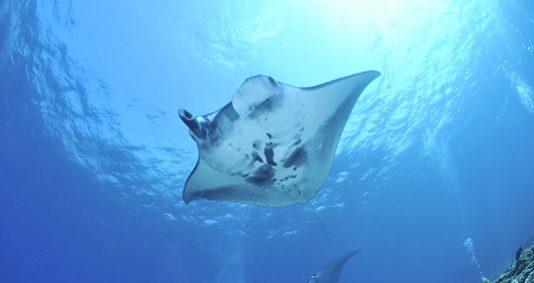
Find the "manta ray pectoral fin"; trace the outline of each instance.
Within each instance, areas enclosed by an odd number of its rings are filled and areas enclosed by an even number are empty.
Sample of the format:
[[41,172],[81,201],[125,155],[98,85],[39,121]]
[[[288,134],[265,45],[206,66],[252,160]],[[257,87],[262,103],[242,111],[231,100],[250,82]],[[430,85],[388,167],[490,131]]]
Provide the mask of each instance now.
[[361,250],[353,250],[339,256],[333,260],[324,268],[318,273],[314,275],[309,279],[308,283],[333,283],[338,282],[343,268],[346,262],[352,257],[357,254],[361,252]]

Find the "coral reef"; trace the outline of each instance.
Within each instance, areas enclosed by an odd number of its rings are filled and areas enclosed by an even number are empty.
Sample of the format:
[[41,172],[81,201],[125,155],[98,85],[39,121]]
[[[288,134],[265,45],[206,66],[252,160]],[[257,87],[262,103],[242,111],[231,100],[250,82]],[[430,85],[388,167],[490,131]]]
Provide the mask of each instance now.
[[496,283],[534,283],[534,245],[532,245],[528,248],[524,249],[520,247],[516,252],[515,259],[509,268],[493,282]]

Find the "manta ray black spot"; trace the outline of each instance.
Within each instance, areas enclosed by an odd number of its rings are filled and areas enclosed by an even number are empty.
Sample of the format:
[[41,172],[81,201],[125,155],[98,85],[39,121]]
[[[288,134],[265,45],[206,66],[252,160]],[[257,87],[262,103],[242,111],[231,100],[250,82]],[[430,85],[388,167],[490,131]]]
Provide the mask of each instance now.
[[276,81],[271,77],[269,75],[268,78],[269,82],[273,85],[277,85]]
[[272,135],[270,133],[266,133],[267,137],[270,139],[272,139]]
[[307,157],[307,153],[303,146],[299,146],[301,147],[296,148],[284,162],[283,165],[284,168],[288,168],[293,166],[298,167],[306,163],[308,158]]
[[264,161],[259,155],[257,152],[253,152],[252,155],[252,159],[255,163],[256,162],[264,163]]
[[253,172],[253,175],[246,178],[245,179],[247,182],[255,185],[261,187],[261,186],[265,186],[270,184],[273,183],[272,179],[275,175],[275,171],[272,166],[267,165],[263,165],[259,167]]
[[264,149],[264,153],[265,159],[266,159],[268,164],[272,166],[276,166],[277,164],[274,160],[274,153],[273,149],[274,145],[270,142],[268,143],[267,143],[265,148]]

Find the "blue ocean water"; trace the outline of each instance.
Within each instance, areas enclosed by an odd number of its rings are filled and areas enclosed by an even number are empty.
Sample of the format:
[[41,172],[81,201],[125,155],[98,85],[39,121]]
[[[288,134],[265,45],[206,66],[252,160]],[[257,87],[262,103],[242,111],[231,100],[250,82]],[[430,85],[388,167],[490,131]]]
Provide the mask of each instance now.
[[[304,282],[332,259],[350,249],[364,250],[347,263],[340,282],[481,282],[481,277],[494,277],[510,263],[517,248],[534,240],[534,2],[526,0],[500,0],[302,1],[108,0],[104,1],[0,0],[0,282]],[[196,160],[196,148],[176,113],[180,107],[199,115],[213,111],[227,103],[244,78],[263,73],[296,86],[311,86],[354,73],[373,69],[383,74],[363,92],[344,131],[332,169],[319,194],[313,200],[329,236],[324,233],[317,213],[309,203],[283,208],[266,208],[233,203],[197,201],[185,206],[181,198],[183,184]]]

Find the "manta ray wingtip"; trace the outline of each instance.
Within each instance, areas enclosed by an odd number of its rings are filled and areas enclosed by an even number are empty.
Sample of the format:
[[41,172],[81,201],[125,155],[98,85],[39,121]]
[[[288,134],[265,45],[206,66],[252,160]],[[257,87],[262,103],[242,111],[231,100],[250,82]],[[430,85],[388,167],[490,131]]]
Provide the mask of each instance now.
[[183,200],[186,205],[190,203],[191,201],[191,197],[187,194],[184,192],[182,196]]
[[363,72],[369,74],[372,78],[373,79],[374,79],[382,75],[379,71],[374,70],[370,70],[366,72]]

